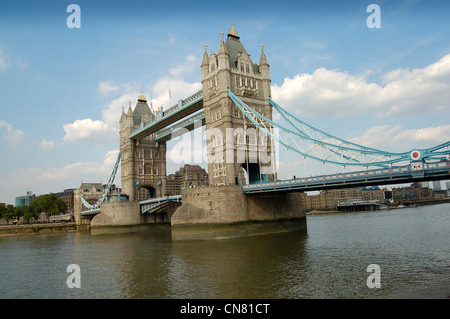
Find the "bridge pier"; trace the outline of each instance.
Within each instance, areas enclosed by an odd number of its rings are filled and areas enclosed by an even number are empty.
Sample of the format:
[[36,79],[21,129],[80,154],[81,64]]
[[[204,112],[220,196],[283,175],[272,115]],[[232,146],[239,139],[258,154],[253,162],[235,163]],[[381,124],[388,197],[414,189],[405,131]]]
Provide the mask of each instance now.
[[302,201],[303,193],[290,193],[250,196],[244,195],[240,185],[230,185],[228,186],[191,188],[183,191],[182,205],[172,215],[171,222],[172,240],[178,240],[224,238],[255,235],[290,231],[306,228],[306,216]]

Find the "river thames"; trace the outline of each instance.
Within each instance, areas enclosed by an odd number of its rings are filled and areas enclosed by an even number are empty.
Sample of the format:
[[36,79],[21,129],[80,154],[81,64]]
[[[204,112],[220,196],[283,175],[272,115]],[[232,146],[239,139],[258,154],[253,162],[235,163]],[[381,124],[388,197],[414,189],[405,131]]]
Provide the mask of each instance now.
[[[307,227],[305,231],[231,239],[180,242],[171,240],[171,231],[133,233],[112,235],[92,235],[88,232],[8,237],[0,237],[0,298],[89,298],[189,298],[236,298],[304,299],[341,298],[448,298],[450,291],[450,204],[434,205],[385,211],[307,215]],[[379,265],[379,288],[369,288],[367,282],[372,273],[366,270],[371,264]],[[80,288],[69,288],[67,282],[72,273],[67,271],[67,266],[78,265]]]

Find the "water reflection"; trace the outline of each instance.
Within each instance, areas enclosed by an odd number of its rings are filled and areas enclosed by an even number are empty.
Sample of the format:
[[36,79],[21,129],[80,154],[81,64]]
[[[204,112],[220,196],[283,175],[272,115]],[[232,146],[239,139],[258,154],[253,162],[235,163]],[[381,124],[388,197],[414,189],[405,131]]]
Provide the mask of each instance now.
[[[170,231],[106,235],[91,235],[87,233],[76,233],[11,237],[0,237],[0,298],[424,298],[446,298],[450,291],[450,238],[447,233],[450,226],[450,205],[446,204],[385,212],[355,213],[308,217],[308,229],[289,233],[229,239],[197,241],[172,241]],[[369,289],[365,283],[368,276],[366,269],[369,264],[378,264],[381,269],[381,289]],[[81,289],[69,289],[65,283],[69,274],[65,271],[69,264],[78,264],[81,269]]]

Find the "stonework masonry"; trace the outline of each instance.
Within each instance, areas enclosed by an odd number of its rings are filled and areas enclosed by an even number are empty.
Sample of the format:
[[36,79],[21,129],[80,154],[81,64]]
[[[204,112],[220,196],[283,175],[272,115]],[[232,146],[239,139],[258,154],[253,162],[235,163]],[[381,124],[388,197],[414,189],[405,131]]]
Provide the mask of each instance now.
[[171,221],[172,226],[187,224],[211,224],[218,223],[220,224],[247,221],[249,218],[247,211],[245,196],[242,192],[242,186],[236,186],[209,187],[192,188],[184,190],[182,194],[183,198],[183,202],[182,206],[178,208],[172,216]]
[[139,212],[139,202],[120,202],[118,203],[103,203],[101,207],[101,213],[95,216],[91,221],[91,227],[101,226],[106,225],[114,225],[118,226],[125,225],[136,225],[141,223],[141,218]]
[[269,195],[247,196],[242,193],[242,186],[238,185],[216,187],[212,186],[183,190],[183,204],[173,214],[171,220],[172,240],[179,240],[225,238],[282,232],[305,228],[306,223],[303,193],[294,193],[275,195]]

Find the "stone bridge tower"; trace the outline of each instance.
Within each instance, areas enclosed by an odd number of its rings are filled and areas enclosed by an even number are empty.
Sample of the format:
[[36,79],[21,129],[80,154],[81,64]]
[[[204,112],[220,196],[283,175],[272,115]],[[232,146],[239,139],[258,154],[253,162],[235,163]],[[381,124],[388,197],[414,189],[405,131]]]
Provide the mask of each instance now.
[[137,141],[129,138],[131,132],[143,123],[154,119],[159,116],[161,111],[155,114],[148,105],[145,97],[141,94],[136,105],[132,111],[131,103],[126,114],[123,109],[120,121],[120,141],[121,163],[121,180],[122,192],[128,195],[130,201],[141,201],[153,197],[161,197],[166,195],[166,183],[167,179],[166,170],[166,142],[155,142],[152,134]]
[[208,163],[209,185],[213,186],[246,184],[248,179],[251,184],[261,180],[270,181],[276,179],[275,163],[271,140],[256,129],[254,125],[246,118],[230,98],[227,91],[229,89],[243,101],[257,112],[272,120],[272,107],[269,100],[271,96],[269,66],[262,46],[259,64],[254,63],[241,42],[233,24],[225,42],[221,31],[221,39],[218,53],[211,52],[208,57],[206,44],[201,66],[202,74],[203,99],[208,145]]

